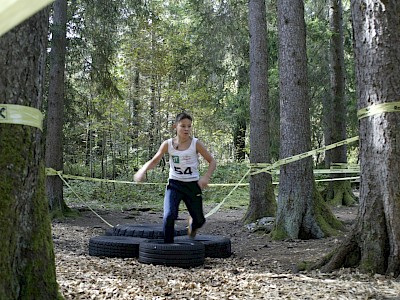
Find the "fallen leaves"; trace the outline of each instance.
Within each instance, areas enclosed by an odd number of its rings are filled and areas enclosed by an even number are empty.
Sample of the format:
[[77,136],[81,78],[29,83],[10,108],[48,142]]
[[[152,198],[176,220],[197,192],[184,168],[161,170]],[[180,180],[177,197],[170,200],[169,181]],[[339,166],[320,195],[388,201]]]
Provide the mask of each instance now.
[[[257,258],[233,256],[227,259],[211,258],[206,258],[204,266],[189,269],[141,264],[135,258],[105,258],[89,256],[87,248],[90,237],[101,234],[102,230],[95,227],[72,226],[71,224],[55,223],[53,227],[53,234],[55,247],[57,278],[61,292],[66,299],[116,299],[120,300],[155,299],[285,299],[393,299],[400,296],[400,282],[380,275],[370,276],[346,269],[330,274],[324,274],[317,271],[293,274],[284,269],[277,260],[270,260],[269,265]],[[272,248],[266,247],[263,256],[268,256]],[[246,240],[235,239],[236,243],[240,241],[245,244]],[[233,242],[231,248],[240,247]]]

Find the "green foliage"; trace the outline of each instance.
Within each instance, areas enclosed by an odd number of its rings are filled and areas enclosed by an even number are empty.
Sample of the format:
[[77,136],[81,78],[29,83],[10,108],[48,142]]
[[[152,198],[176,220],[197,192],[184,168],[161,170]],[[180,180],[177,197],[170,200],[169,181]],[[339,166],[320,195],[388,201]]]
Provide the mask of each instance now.
[[[72,190],[65,186],[64,195],[66,203],[71,207],[82,207],[89,206],[95,209],[126,210],[141,208],[146,208],[153,209],[158,211],[162,210],[165,188],[168,177],[167,171],[162,172],[159,168],[149,171],[147,181],[154,184],[114,183],[74,180],[69,180]],[[212,179],[212,183],[238,183],[248,169],[245,164],[239,165],[231,164],[218,167]],[[211,186],[203,192],[204,203],[208,205],[214,205],[222,201],[235,186]],[[236,190],[226,201],[225,207],[234,208],[247,206],[249,201],[248,186],[240,186]],[[132,181],[132,178],[119,178],[120,181]],[[76,197],[75,193],[79,195],[80,199]],[[246,179],[243,183],[247,183]]]
[[[249,63],[248,50],[247,1],[202,2],[189,0],[176,2],[152,1],[143,6],[139,0],[111,2],[105,1],[77,1],[70,4],[68,33],[69,41],[67,65],[65,144],[65,167],[89,166],[90,174],[104,178],[122,176],[114,170],[124,168],[124,174],[128,174],[130,168],[121,166],[139,166],[156,152],[159,144],[165,139],[173,135],[171,121],[178,112],[187,109],[194,117],[194,134],[208,146],[219,161],[228,162],[235,160],[234,130],[240,121],[249,124],[249,87],[239,70],[248,69]],[[310,97],[313,105],[311,111],[314,148],[323,143],[322,99],[329,94],[329,72],[327,60],[330,33],[327,18],[327,7],[320,2],[311,0],[305,2],[306,12]],[[276,21],[276,0],[267,1],[269,85],[271,128],[270,154],[274,161],[279,158],[279,106],[278,49]],[[349,9],[345,5],[345,42],[348,98],[349,102],[349,136],[356,135],[356,112]],[[350,144],[350,151],[356,147]]]

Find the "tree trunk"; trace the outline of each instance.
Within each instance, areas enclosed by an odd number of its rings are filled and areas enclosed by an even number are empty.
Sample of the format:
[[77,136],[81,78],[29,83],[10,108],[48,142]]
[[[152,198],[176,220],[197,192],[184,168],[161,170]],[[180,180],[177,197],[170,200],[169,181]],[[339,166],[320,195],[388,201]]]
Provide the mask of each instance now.
[[[270,162],[269,151],[269,129],[268,122],[269,118],[268,114],[269,110],[268,95],[267,66],[267,49],[266,30],[267,30],[265,0],[249,0],[249,20],[250,42],[250,150],[250,163],[265,163]],[[250,222],[266,216],[275,216],[276,204],[271,175],[267,173],[261,173],[250,177],[250,203],[244,218],[245,222]]]
[[[52,48],[50,54],[50,73],[48,101],[47,118],[46,148],[45,155],[46,167],[61,171],[63,170],[63,134],[64,112],[64,88],[65,84],[64,80],[66,47],[66,32],[67,4],[67,0],[55,0],[54,7],[52,31]],[[53,214],[63,214],[69,210],[63,199],[63,181],[57,176],[46,176],[46,193],[48,198],[50,210]]]
[[[59,299],[58,288],[56,280],[55,265],[48,205],[45,195],[45,173],[42,146],[42,135],[40,130],[34,127],[0,123],[0,226],[1,230],[0,247],[0,299]],[[43,85],[43,79],[47,42],[48,18],[48,10],[44,9],[0,38],[0,99],[8,104],[16,104],[40,109],[42,103]]]
[[[342,4],[342,0],[330,0],[329,5],[329,16],[331,36],[330,41],[330,62],[331,102],[323,103],[328,106],[324,109],[327,115],[325,125],[329,128],[325,130],[325,144],[327,145],[341,141],[346,139],[346,112],[345,89],[345,77],[344,54]],[[328,186],[326,193],[326,201],[332,205],[350,205],[355,202],[355,198],[351,190],[351,185],[345,181],[332,181]],[[327,152],[325,165],[328,169],[332,163],[347,163],[347,148],[345,145],[335,148]],[[333,174],[330,178],[336,178],[342,176]]]
[[151,159],[156,151],[157,146],[156,143],[156,122],[157,124],[156,117],[157,110],[156,105],[156,76],[152,74],[151,79],[151,84],[150,88],[151,92],[151,99],[149,116],[148,133],[148,142],[149,140],[148,149],[148,159]]
[[[399,276],[400,272],[400,200],[400,112],[383,112],[360,119],[360,163],[361,171],[360,206],[357,221],[353,231],[340,247],[319,265],[325,271],[330,271],[338,268],[350,266],[359,266],[361,271]],[[400,55],[400,7],[397,0],[384,1],[371,1],[353,0],[351,5],[354,33],[358,103],[358,109],[370,107],[371,105],[399,101],[400,71],[399,59]],[[349,262],[348,257],[354,258]]]
[[237,94],[238,108],[235,120],[233,136],[235,149],[235,159],[237,162],[241,162],[245,160],[246,151],[245,147],[247,123],[248,117],[246,106],[248,105],[246,99],[248,97],[242,97],[246,90],[247,91],[249,79],[249,75],[246,68],[244,66],[240,66],[238,74],[238,92]]
[[246,125],[246,120],[241,118],[236,122],[233,134],[233,138],[235,149],[235,160],[238,162],[243,162],[245,159],[245,153],[246,155],[245,149],[245,145]]
[[[330,0],[330,9],[329,13],[331,34],[330,47],[330,71],[332,104],[330,112],[332,114],[331,121],[331,142],[335,143],[346,139],[346,114],[345,91],[345,78],[344,55],[343,28],[342,7],[342,0]],[[334,163],[346,163],[347,161],[346,145],[331,150],[331,161]]]
[[139,119],[139,115],[140,93],[140,74],[138,70],[135,70],[134,73],[133,77],[132,92],[132,99],[130,103],[131,109],[130,118],[131,116],[131,125],[132,131],[130,132],[131,142],[130,146],[134,149],[138,149],[138,137],[139,135],[138,130],[140,122]]
[[[307,88],[307,71],[306,38],[303,1],[279,0],[278,5],[279,47],[280,102],[281,141],[280,155],[281,159],[311,150],[310,107]],[[288,237],[305,239],[314,238],[321,238],[334,233],[334,228],[340,226],[322,199],[314,183],[312,158],[308,157],[281,167],[276,225],[272,235],[276,240]]]

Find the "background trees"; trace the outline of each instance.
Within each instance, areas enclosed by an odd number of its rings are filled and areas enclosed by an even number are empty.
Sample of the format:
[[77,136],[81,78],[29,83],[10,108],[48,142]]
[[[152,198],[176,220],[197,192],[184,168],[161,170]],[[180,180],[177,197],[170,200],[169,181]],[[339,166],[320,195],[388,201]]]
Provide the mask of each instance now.
[[[105,2],[78,1],[71,3],[67,34],[68,38],[66,112],[66,123],[64,130],[66,136],[64,169],[66,173],[104,178],[118,178],[131,180],[134,169],[155,152],[154,147],[172,134],[171,123],[174,115],[184,109],[192,113],[195,119],[194,134],[203,140],[222,164],[249,160],[250,128],[257,129],[262,136],[266,133],[255,120],[250,125],[249,51],[247,18],[248,13],[246,1],[188,1],[171,2],[158,1],[125,1],[109,5]],[[307,54],[303,66],[308,72],[308,79],[304,88],[310,113],[304,120],[310,119],[310,139],[306,150],[324,145],[323,102],[330,97],[329,42],[330,37],[328,7],[324,1],[305,1],[304,17],[307,28]],[[278,79],[278,55],[276,1],[266,1],[268,29],[265,33],[269,39],[267,54],[269,60],[268,75],[272,88],[268,91],[269,97],[268,116],[264,115],[270,134],[258,151],[270,157],[272,161],[279,159],[279,123],[280,117]],[[350,44],[345,44],[344,66],[351,59]],[[314,158],[314,165],[320,165],[324,160],[324,154]],[[343,35],[345,43],[350,38],[347,24]],[[253,198],[261,190],[255,187],[251,192]],[[256,104],[252,114],[262,112]],[[345,73],[351,73],[351,68],[347,68]],[[291,74],[285,74],[290,82]]]
[[[247,74],[249,63],[248,52],[247,1],[182,1],[171,3],[156,1],[141,3],[137,1],[123,1],[113,8],[99,1],[92,10],[90,1],[71,2],[68,30],[66,109],[66,127],[65,163],[66,172],[111,178],[119,175],[132,173],[126,166],[134,167],[151,154],[153,145],[171,134],[170,124],[174,114],[185,108],[193,113],[196,121],[195,133],[210,146],[217,158],[225,162],[247,159],[249,151],[249,80]],[[329,93],[329,71],[327,61],[329,39],[327,5],[320,1],[305,2],[305,16],[308,32],[309,95],[311,103],[312,148],[323,145],[322,101]],[[276,1],[266,1],[269,43],[267,52],[270,62],[268,70],[271,84],[270,94],[271,158],[278,159],[279,135],[279,114],[278,95]],[[348,42],[350,30],[345,22],[345,67],[350,60],[351,46]],[[321,163],[325,157],[320,155],[315,163]],[[355,110],[349,107],[349,113],[354,114]]]

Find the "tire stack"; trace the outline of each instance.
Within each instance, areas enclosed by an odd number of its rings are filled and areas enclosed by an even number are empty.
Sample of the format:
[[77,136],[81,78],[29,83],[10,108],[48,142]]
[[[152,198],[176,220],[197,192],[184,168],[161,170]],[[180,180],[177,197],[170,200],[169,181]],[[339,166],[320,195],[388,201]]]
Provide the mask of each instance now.
[[106,231],[106,235],[92,237],[89,241],[89,255],[94,256],[132,258],[138,258],[139,262],[146,264],[160,265],[187,268],[200,266],[204,264],[205,257],[218,258],[228,258],[231,254],[231,244],[230,239],[222,236],[208,235],[197,235],[195,239],[190,239],[187,235],[187,228],[175,228],[175,242],[170,244],[165,244],[163,240],[163,226],[160,224],[125,224],[116,226],[111,230]]

